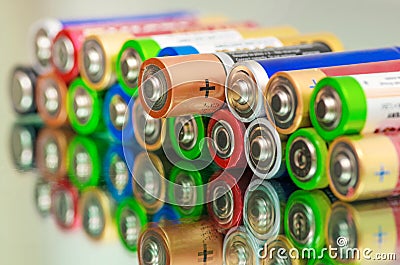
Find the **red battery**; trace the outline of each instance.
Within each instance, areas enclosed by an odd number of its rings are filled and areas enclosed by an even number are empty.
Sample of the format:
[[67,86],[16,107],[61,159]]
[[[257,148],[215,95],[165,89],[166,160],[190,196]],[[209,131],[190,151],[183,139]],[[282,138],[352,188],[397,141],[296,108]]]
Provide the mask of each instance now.
[[211,220],[215,225],[220,233],[227,233],[230,228],[241,225],[243,222],[242,218],[243,214],[244,198],[245,192],[252,178],[252,172],[248,169],[243,173],[244,169],[237,169],[233,170],[216,172],[211,178],[207,188],[207,210]]
[[56,222],[59,227],[66,230],[70,230],[78,227],[80,223],[80,217],[78,209],[79,193],[77,189],[66,180],[62,180],[62,181],[55,183],[52,188],[51,199],[52,203],[51,210]]
[[247,163],[245,155],[243,138],[244,139],[246,128],[245,124],[234,117],[232,113],[227,109],[221,109],[214,113],[209,120],[207,131],[207,136],[210,140],[208,144],[209,151],[214,160],[215,163],[222,168],[243,168],[247,167]]

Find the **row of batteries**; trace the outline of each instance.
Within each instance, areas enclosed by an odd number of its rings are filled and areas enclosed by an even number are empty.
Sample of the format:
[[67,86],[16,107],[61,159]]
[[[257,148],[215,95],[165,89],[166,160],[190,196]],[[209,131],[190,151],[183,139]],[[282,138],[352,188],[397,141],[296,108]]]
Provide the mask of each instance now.
[[[133,251],[138,246],[140,264],[255,264],[274,263],[277,257],[261,259],[257,248],[267,242],[288,248],[293,244],[300,249],[309,246],[319,249],[326,245],[340,246],[335,239],[345,235],[353,247],[370,246],[374,249],[396,252],[400,243],[400,221],[396,200],[353,205],[337,202],[326,216],[333,200],[349,202],[390,197],[400,194],[400,136],[397,131],[400,127],[400,47],[394,47],[343,52],[341,43],[333,34],[325,33],[300,35],[293,27],[260,28],[253,22],[230,22],[218,17],[200,17],[190,12],[173,12],[125,17],[74,21],[44,20],[38,22],[31,28],[33,66],[29,67],[19,66],[12,72],[11,98],[15,111],[22,115],[37,113],[49,129],[41,130],[35,142],[37,125],[17,125],[12,135],[13,154],[21,168],[31,165],[35,155],[37,167],[46,178],[69,175],[68,181],[55,182],[55,201],[73,208],[78,192],[82,197],[83,223],[96,228],[88,234],[98,239],[104,235],[105,223],[112,217],[88,222],[92,215],[105,217],[111,210],[107,197],[99,190],[87,187],[99,185],[101,176],[105,177],[110,192],[117,201],[133,193],[150,215],[162,210],[163,200],[176,204],[181,215],[202,216],[206,207],[210,220],[164,226],[149,226],[137,238],[137,224],[144,224],[146,215],[129,199],[117,209],[117,222],[124,244]],[[68,182],[79,191],[58,195],[59,189],[65,190]],[[103,159],[110,138],[122,145],[110,149]],[[73,222],[69,211],[64,213],[69,227]],[[70,127],[81,136],[71,136]],[[277,236],[284,229],[288,237]],[[368,236],[378,233],[378,240]],[[146,151],[137,155],[139,147]]]

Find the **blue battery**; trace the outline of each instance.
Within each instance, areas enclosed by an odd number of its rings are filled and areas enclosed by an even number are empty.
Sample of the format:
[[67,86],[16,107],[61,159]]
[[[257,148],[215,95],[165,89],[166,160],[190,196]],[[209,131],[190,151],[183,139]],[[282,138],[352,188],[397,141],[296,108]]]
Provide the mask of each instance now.
[[179,224],[180,222],[180,217],[178,213],[171,205],[165,204],[161,209],[152,216],[151,220],[155,223],[165,222],[168,224]]
[[108,90],[105,96],[103,106],[103,116],[104,122],[108,131],[114,140],[121,143],[122,142],[125,144],[133,144],[135,139],[134,134],[132,121],[130,104],[131,98],[130,96],[126,94],[119,84],[115,84]]
[[157,56],[159,57],[170,56],[189,55],[193,54],[197,54],[201,53],[194,47],[189,45],[185,46],[182,46],[166,47],[162,49],[161,50],[158,54]]
[[[321,53],[310,55],[304,55],[292,57],[288,57],[265,59],[250,61],[245,61],[237,63],[228,75],[226,83],[226,98],[228,106],[235,117],[244,122],[250,122],[255,119],[266,115],[263,92],[271,76],[276,73],[282,71],[288,71],[304,69],[327,67],[353,64],[366,63],[380,61],[395,60],[400,58],[400,47],[387,47],[383,48],[340,52]],[[234,61],[240,61],[240,54],[231,54],[230,55]],[[241,95],[246,92],[247,97],[241,97],[240,102],[235,99],[238,93]],[[250,101],[245,99],[250,97]],[[238,89],[241,91],[233,91]]]
[[122,145],[115,144],[110,146],[107,151],[104,157],[103,166],[103,174],[107,188],[110,193],[117,203],[121,202],[124,199],[133,195],[132,179],[132,175],[130,170],[129,170]]

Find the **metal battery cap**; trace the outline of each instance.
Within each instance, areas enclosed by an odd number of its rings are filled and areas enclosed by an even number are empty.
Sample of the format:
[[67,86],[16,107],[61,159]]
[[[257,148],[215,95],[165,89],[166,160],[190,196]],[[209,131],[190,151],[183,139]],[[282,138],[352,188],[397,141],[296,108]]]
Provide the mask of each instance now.
[[87,40],[83,44],[81,53],[83,64],[83,69],[85,77],[92,83],[96,84],[100,82],[104,78],[105,70],[105,61],[106,59],[103,48],[97,39],[92,38]]
[[74,55],[75,53],[75,49],[73,44],[71,40],[65,36],[62,36],[57,39],[53,45],[53,52],[52,50],[53,61],[56,67],[60,72],[64,74],[70,72],[74,66],[75,64],[75,59]]
[[254,264],[259,264],[259,260],[256,251],[255,246],[246,230],[243,226],[239,226],[231,229],[226,236],[224,241],[223,248],[223,258],[224,264],[229,265],[243,264],[247,265]]
[[136,247],[141,230],[142,225],[140,219],[135,212],[131,209],[127,207],[126,207],[122,209],[120,216],[119,228],[121,232],[123,240],[129,247]]
[[61,164],[61,156],[60,149],[55,139],[54,138],[50,138],[45,142],[43,146],[45,167],[48,172],[51,173],[56,173],[58,170]]
[[220,224],[227,224],[232,221],[234,210],[234,201],[233,194],[231,188],[227,183],[222,181],[218,181],[217,183],[213,184],[212,197],[212,210],[214,215],[217,219]]
[[119,95],[114,95],[111,99],[110,103],[109,108],[110,119],[113,125],[116,129],[120,130],[124,129],[124,128],[127,123],[128,115],[126,115],[128,108],[127,102]]
[[197,127],[197,123],[194,116],[192,115],[188,115],[190,116],[186,116],[176,117],[175,120],[174,124],[175,132],[175,136],[178,141],[179,147],[183,149],[184,150],[192,150],[195,145],[198,139],[198,132],[199,128]]
[[68,193],[69,192],[64,190],[60,190],[55,193],[53,204],[54,209],[55,207],[55,214],[57,218],[64,226],[68,227],[72,225],[74,221],[75,217],[75,209],[73,197]]
[[42,217],[49,215],[51,207],[52,202],[51,201],[51,184],[43,179],[39,179],[35,185],[35,200],[37,209],[39,212]]
[[186,210],[188,210],[192,208],[196,205],[197,201],[197,189],[196,184],[193,178],[190,174],[186,174],[185,172],[180,172],[176,177],[174,183],[181,186],[180,188],[175,189],[174,193],[176,200],[177,204],[181,207]]
[[93,111],[93,104],[94,104],[92,96],[90,95],[86,89],[81,86],[78,86],[73,96],[73,110],[77,120],[80,125],[84,125],[88,123],[92,115]]
[[212,141],[212,145],[218,156],[224,159],[228,158],[232,155],[234,148],[235,144],[235,140],[233,130],[229,123],[225,122],[227,121],[220,120],[215,123],[212,129],[211,133]]
[[117,154],[112,157],[109,172],[110,178],[113,185],[119,192],[122,192],[126,187],[129,181],[129,170],[127,166],[125,161],[118,155]]
[[[55,116],[60,112],[61,104],[62,106],[59,84],[52,78],[47,78],[42,82],[38,83],[43,86],[42,87],[37,89],[39,93],[41,93],[40,97],[43,102],[44,107],[49,116]],[[39,101],[38,104],[40,104]]]
[[142,106],[138,100],[136,100],[134,106],[133,112],[135,127],[136,128],[135,133],[140,137],[137,137],[142,143],[143,148],[147,148],[150,146],[154,145],[158,142],[162,142],[161,137],[162,139],[162,128],[163,120],[159,119],[155,119],[153,118],[145,112]]
[[93,162],[91,157],[86,148],[82,144],[78,143],[75,148],[74,150],[72,163],[74,174],[79,182],[79,183],[83,184],[88,182],[90,179],[92,175],[93,169]]
[[168,265],[168,249],[162,237],[157,233],[151,232],[145,232],[142,236],[140,246],[140,258],[143,265]]
[[47,32],[42,28],[43,29],[39,29],[34,37],[34,46],[35,56],[37,60],[42,67],[47,67],[49,64],[51,56],[52,50],[51,52],[52,41]]
[[12,154],[13,158],[17,165],[23,169],[29,169],[33,166],[34,160],[34,136],[31,131],[23,126],[15,125],[11,135],[11,146]]
[[141,89],[143,91],[142,95],[145,103],[148,107],[154,111],[158,111],[162,109],[165,105],[167,100],[168,91],[168,87],[166,78],[164,73],[157,65],[150,64],[144,69],[143,74]]
[[18,112],[23,113],[27,112],[34,107],[34,85],[30,77],[25,72],[20,70],[16,70],[13,74],[11,84],[11,94],[13,105]]
[[95,195],[91,194],[87,194],[87,197],[84,202],[83,207],[83,227],[86,233],[91,237],[97,239],[101,238],[104,232],[106,224],[105,215],[102,203]]
[[131,48],[126,48],[122,53],[119,62],[119,67],[121,70],[122,77],[126,85],[131,88],[134,88],[138,86],[138,79],[140,68],[142,61],[140,56],[135,49]]

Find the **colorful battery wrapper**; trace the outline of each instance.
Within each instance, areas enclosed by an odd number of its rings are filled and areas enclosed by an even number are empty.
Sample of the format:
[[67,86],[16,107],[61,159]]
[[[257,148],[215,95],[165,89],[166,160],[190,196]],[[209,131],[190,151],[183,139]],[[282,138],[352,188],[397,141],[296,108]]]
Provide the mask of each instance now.
[[[230,72],[226,81],[226,94],[228,106],[237,119],[248,122],[258,117],[262,117],[269,113],[270,106],[265,106],[263,94],[265,90],[270,77],[277,72],[304,69],[352,64],[391,60],[400,59],[400,49],[397,47],[390,47],[388,48],[383,48],[364,50],[329,53],[299,56],[287,58],[281,58],[267,59],[252,61],[248,61],[237,64]],[[237,87],[243,88],[245,84],[241,84],[237,83],[245,81],[248,88],[249,97],[254,97],[254,100],[245,102],[247,107],[244,107],[235,100],[238,94],[231,89]],[[239,113],[237,108],[245,108]],[[237,107],[235,104],[239,104]]]
[[108,144],[104,139],[89,138],[84,136],[76,135],[72,140],[68,148],[68,159],[70,162],[68,168],[68,175],[72,184],[81,191],[89,187],[95,187],[101,185],[103,180],[102,177],[103,164],[104,156],[107,150]]
[[116,223],[118,228],[118,232],[120,240],[124,246],[128,251],[135,252],[137,251],[137,242],[139,235],[146,225],[148,220],[144,207],[139,204],[135,199],[131,198],[125,198],[118,206],[116,212]]
[[115,141],[120,142],[124,144],[130,144],[133,142],[134,136],[132,120],[131,116],[131,112],[128,107],[131,100],[131,97],[124,92],[119,84],[115,84],[109,89],[105,95],[103,105],[103,119],[108,131],[112,137]]
[[174,224],[180,224],[181,222],[181,216],[177,210],[177,209],[173,207],[174,206],[168,204],[164,204],[162,208],[152,215],[151,220],[151,222],[156,223],[163,226]]
[[302,128],[290,136],[287,142],[285,154],[286,158],[286,165],[289,175],[294,183],[300,188],[306,190],[311,190],[325,188],[328,186],[329,182],[326,173],[326,162],[328,155],[328,149],[327,144],[317,133],[314,128]]
[[53,184],[52,189],[51,199],[52,203],[52,208],[51,210],[57,224],[61,229],[66,230],[71,230],[76,228],[80,225],[81,219],[78,207],[79,197],[79,193],[77,189],[73,186],[66,180],[64,180]]
[[[329,76],[336,76],[390,72],[395,72],[400,71],[400,60],[385,61],[345,65],[339,66],[278,72],[272,76],[264,93],[266,102],[270,105],[278,132],[285,134],[292,134],[298,129],[304,127],[311,127],[309,111],[310,100],[313,90],[318,82],[323,78]],[[278,101],[273,104],[276,100]]]
[[[388,73],[378,73],[336,77],[327,77],[320,80],[314,90],[311,97],[310,104],[310,118],[313,125],[319,134],[328,141],[332,140],[341,135],[352,134],[382,132],[389,130],[398,130],[400,127],[400,108],[398,103],[400,99],[400,72],[390,72]],[[324,93],[329,93],[326,98],[334,101],[332,106],[326,106],[322,110],[322,106]],[[336,115],[332,118],[329,118],[329,122],[321,121],[327,115]],[[324,117],[319,118],[322,112],[326,112]]]
[[102,176],[104,176],[105,182],[109,192],[116,202],[120,202],[126,198],[133,196],[132,183],[132,175],[128,167],[127,162],[125,158],[124,151],[122,145],[112,144],[108,149],[104,157],[103,166]]
[[[81,78],[77,78],[70,84],[67,97],[67,107],[68,117],[71,125],[74,130],[79,134],[88,135],[97,132],[104,132],[106,128],[105,127],[103,119],[102,114],[103,101],[104,93],[94,91],[85,85]],[[81,108],[83,117],[81,122],[77,114],[75,108]],[[78,96],[83,96],[82,100],[75,98]],[[84,105],[80,106],[76,103],[82,104]]]

